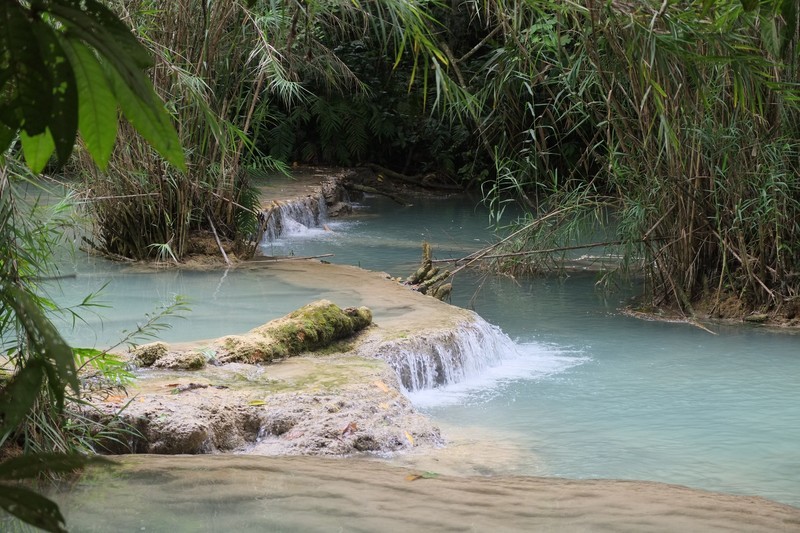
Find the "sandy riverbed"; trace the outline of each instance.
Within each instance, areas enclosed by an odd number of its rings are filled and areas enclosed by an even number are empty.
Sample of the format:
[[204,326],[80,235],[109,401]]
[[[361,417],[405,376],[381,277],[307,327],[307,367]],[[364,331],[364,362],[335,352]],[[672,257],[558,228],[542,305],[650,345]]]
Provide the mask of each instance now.
[[243,456],[130,456],[121,458],[123,465],[112,473],[97,471],[58,497],[73,531],[494,531],[645,532],[800,531],[800,510],[756,497],[724,495],[657,483],[603,480],[580,481],[523,477],[455,477],[400,468],[358,459],[274,458]]

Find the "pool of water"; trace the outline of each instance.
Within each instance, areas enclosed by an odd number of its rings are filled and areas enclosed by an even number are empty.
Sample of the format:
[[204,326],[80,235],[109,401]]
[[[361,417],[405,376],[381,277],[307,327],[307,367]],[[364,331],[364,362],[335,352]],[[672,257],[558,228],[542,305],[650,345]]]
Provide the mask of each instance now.
[[[800,507],[800,389],[795,381],[800,372],[800,336],[752,327],[708,326],[716,335],[688,325],[640,321],[617,312],[631,295],[631,290],[607,294],[597,291],[593,274],[575,274],[563,279],[517,280],[464,271],[456,278],[452,303],[474,309],[515,339],[532,359],[529,363],[497,369],[497,379],[477,380],[471,385],[411,395],[420,408],[445,425],[480,426],[482,433],[501,436],[526,452],[511,465],[493,468],[490,472],[585,478],[621,478],[662,481],[706,489],[762,496]],[[244,331],[321,296],[313,289],[285,285],[261,271],[135,273],[128,268],[80,260],[74,264],[79,276],[63,283],[62,301],[74,302],[108,282],[104,298],[112,307],[66,333],[74,343],[103,345],[179,294],[187,296],[193,308],[187,318],[172,320],[173,328],[159,335],[169,341],[205,338]],[[328,260],[406,276],[417,267],[423,239],[431,243],[437,258],[461,257],[491,240],[487,214],[470,199],[416,200],[414,207],[402,207],[382,198],[368,198],[354,218],[328,223],[329,229],[304,229],[263,247],[268,254],[309,255],[335,253]],[[554,364],[556,371],[532,371],[532,367]],[[339,305],[353,305],[345,292]]]
[[[456,386],[412,395],[420,407],[435,418],[452,425],[479,425],[531,451],[529,456],[503,472],[581,478],[619,478],[661,481],[735,493],[756,494],[800,506],[800,391],[794,380],[800,373],[800,336],[768,332],[761,328],[708,325],[715,335],[689,325],[642,321],[618,312],[633,294],[631,289],[606,294],[595,287],[596,275],[589,273],[554,279],[514,280],[469,272],[458,275],[452,299],[454,304],[472,308],[489,321],[499,326],[533,355],[543,349],[580,363],[563,365],[564,371],[531,376],[530,368],[508,369],[499,380],[478,380],[475,387]],[[460,257],[488,240],[485,212],[462,200],[428,201],[411,208],[393,207],[383,199],[373,199],[359,222],[341,224],[336,237],[314,232],[287,239],[287,246],[302,246],[302,254],[336,253],[335,259],[401,275],[413,270],[420,239],[431,241],[436,257]],[[368,215],[388,211],[387,220]]]

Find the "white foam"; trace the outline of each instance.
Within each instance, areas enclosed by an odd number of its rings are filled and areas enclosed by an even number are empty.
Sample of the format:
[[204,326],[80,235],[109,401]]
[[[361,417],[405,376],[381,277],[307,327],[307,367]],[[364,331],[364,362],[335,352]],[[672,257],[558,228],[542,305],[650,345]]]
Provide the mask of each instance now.
[[325,231],[323,227],[327,220],[327,206],[324,198],[321,193],[316,196],[309,196],[274,205],[268,212],[264,236],[264,242],[271,242],[281,238],[294,237],[306,234],[313,230]]
[[406,394],[415,406],[425,408],[464,403],[487,401],[501,392],[504,387],[511,383],[525,380],[532,381],[546,379],[588,361],[589,357],[536,343],[516,344],[516,350],[507,356],[494,361],[492,365],[465,376],[460,381],[429,388],[408,391]]

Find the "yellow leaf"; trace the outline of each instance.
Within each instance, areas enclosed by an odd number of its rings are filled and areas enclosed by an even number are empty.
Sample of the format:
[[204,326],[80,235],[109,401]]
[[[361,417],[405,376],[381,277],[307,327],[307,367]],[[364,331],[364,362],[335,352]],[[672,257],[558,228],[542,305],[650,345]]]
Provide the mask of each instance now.
[[382,381],[378,380],[374,382],[375,386],[382,390],[383,392],[387,393],[391,392],[388,386]]
[[389,407],[388,403],[383,402],[379,404],[379,406],[381,409],[388,410],[389,408]]
[[405,431],[405,436],[412,446],[414,446],[415,442],[413,436],[407,431]]
[[249,405],[254,406],[259,406],[266,405],[267,402],[263,400],[252,400],[248,402]]
[[421,474],[417,473],[411,473],[405,476],[405,481],[415,481],[419,479],[436,479],[439,475],[438,473],[430,471],[426,471]]

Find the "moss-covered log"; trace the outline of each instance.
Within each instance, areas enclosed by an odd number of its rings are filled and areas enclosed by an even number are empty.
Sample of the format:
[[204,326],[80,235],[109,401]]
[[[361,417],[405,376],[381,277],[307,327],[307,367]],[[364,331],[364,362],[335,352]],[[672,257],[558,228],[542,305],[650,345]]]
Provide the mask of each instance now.
[[327,300],[321,300],[305,306],[281,318],[254,329],[246,335],[225,337],[219,340],[221,345],[217,350],[217,359],[222,362],[268,362],[274,359],[287,357],[308,351],[318,350],[367,327],[372,321],[371,311],[366,307],[342,309]]
[[372,321],[371,311],[366,307],[342,309],[328,300],[320,300],[307,305],[285,316],[258,327],[243,335],[226,336],[212,341],[201,350],[171,351],[165,343],[155,343],[139,347],[132,352],[135,361],[142,366],[151,366],[156,368],[195,369],[203,366],[202,361],[204,357],[217,363],[236,362],[257,363],[270,361],[324,348],[336,341],[347,337],[369,326]]

